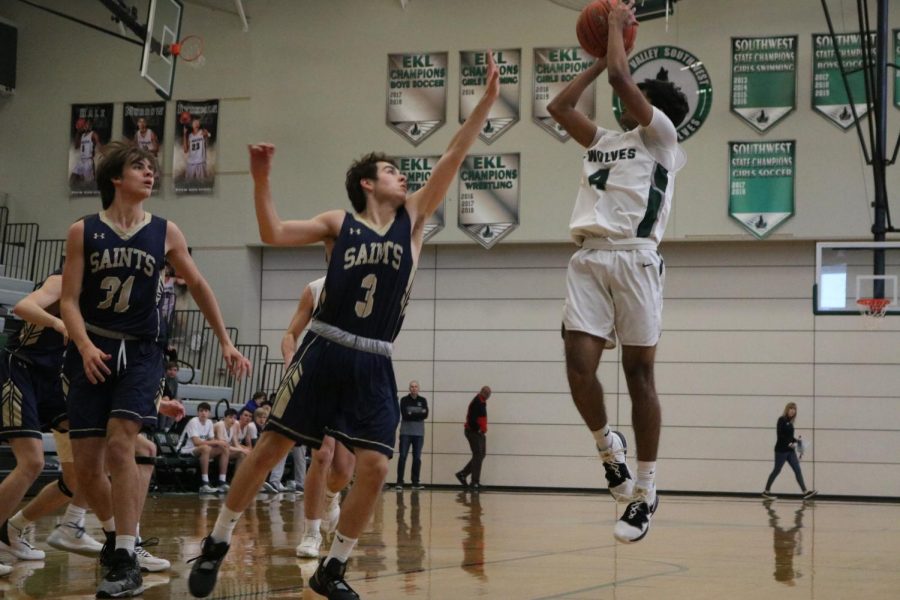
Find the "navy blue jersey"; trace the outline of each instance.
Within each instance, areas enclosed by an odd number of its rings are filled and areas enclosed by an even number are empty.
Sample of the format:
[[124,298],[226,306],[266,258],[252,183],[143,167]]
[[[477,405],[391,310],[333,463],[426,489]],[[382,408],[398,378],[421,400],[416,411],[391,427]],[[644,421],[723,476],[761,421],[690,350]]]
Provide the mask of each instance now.
[[[7,345],[6,350],[28,363],[45,370],[55,372],[60,370],[65,348],[63,336],[54,329],[31,323],[25,322],[15,338]],[[44,309],[49,313],[55,316],[59,316],[59,301]],[[51,275],[60,275],[62,271],[58,270]],[[39,289],[43,284],[43,282],[35,288]]]
[[406,209],[400,206],[393,221],[383,233],[374,230],[364,222],[347,213],[333,248],[319,308],[313,317],[349,333],[371,339],[393,341],[399,332],[415,273],[411,244],[411,222]]
[[84,217],[84,273],[79,304],[84,321],[88,324],[143,339],[156,341],[164,334],[159,305],[162,292],[167,220],[147,214],[149,218],[144,225],[124,237],[98,215]]

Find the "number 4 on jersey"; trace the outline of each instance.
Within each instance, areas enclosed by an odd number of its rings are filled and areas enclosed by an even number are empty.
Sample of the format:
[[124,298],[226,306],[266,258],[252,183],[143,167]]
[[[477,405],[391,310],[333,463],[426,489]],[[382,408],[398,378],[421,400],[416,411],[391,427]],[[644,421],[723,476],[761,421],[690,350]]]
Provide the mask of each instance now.
[[588,179],[590,185],[594,187],[599,190],[605,190],[606,184],[608,178],[610,173],[610,169],[600,169],[592,174]]

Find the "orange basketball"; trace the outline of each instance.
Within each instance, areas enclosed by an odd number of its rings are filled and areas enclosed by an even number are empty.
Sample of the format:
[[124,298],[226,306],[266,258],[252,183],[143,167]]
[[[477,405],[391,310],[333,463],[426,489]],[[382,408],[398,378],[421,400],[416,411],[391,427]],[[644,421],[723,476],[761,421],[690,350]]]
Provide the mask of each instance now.
[[191,113],[187,111],[182,111],[179,116],[179,122],[183,125],[187,125],[191,123],[192,117]]
[[[576,32],[579,43],[584,50],[593,56],[601,58],[606,56],[608,41],[608,24],[607,20],[610,9],[619,0],[594,0],[583,9],[577,21]],[[628,25],[623,32],[623,39],[626,52],[630,52],[634,46],[637,30],[637,25]]]
[[86,129],[86,119],[82,118],[78,118],[75,124],[75,129],[78,131],[82,131]]

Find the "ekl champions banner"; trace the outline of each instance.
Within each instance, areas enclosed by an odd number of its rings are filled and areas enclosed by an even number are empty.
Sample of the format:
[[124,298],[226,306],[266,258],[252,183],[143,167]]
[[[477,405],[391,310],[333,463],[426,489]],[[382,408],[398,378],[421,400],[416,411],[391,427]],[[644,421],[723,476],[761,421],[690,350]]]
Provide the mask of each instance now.
[[110,142],[112,129],[113,103],[102,104],[75,104],[71,107],[70,130],[70,140],[68,156],[69,189],[71,197],[100,195],[96,183],[96,168],[104,145]]
[[[479,134],[481,140],[489,144],[498,138],[519,120],[520,112],[521,50],[517,49],[491,51],[499,71],[500,81],[499,97],[490,110],[484,126]],[[460,80],[459,123],[465,122],[471,114],[483,95],[487,84],[487,51],[460,51]]]
[[175,190],[179,194],[197,194],[212,193],[215,181],[217,128],[219,100],[194,101],[178,100],[176,104],[175,143],[173,150],[173,163],[172,168]]
[[389,127],[413,144],[417,146],[442,125],[446,120],[447,72],[448,52],[437,52],[436,53],[388,54],[388,89],[386,122]]
[[[534,52],[532,114],[534,122],[559,141],[566,142],[571,136],[550,116],[547,106],[570,82],[593,63],[595,59],[579,47],[562,47],[558,48],[535,48]],[[592,82],[576,103],[576,109],[593,121],[595,117],[596,91],[596,82]]]
[[[395,156],[399,169],[407,178],[407,194],[411,194],[423,187],[430,177],[432,171],[440,156]],[[445,227],[444,211],[447,198],[444,198],[437,210],[427,220],[424,227],[424,241],[427,241]]]
[[153,194],[159,194],[162,166],[162,158],[159,151],[163,144],[166,107],[166,102],[154,102],[146,103],[127,102],[123,103],[122,135],[124,140],[152,153],[157,158],[157,171],[154,181]]
[[516,228],[519,222],[520,170],[520,154],[467,155],[459,172],[458,227],[465,233],[484,247],[489,249]]

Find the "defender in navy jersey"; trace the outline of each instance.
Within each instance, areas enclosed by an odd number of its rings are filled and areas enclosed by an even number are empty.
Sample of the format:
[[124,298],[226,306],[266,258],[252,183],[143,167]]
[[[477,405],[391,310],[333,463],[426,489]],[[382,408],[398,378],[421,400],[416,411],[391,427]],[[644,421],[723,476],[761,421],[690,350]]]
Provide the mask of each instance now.
[[[654,474],[662,418],[653,375],[656,346],[661,333],[664,264],[656,248],[664,231],[673,193],[675,175],[685,162],[675,128],[689,111],[685,95],[669,81],[655,79],[636,84],[631,76],[621,30],[635,21],[633,0],[618,2],[610,11],[607,55],[580,74],[547,106],[552,116],[575,140],[588,149],[584,156],[581,183],[570,223],[571,236],[580,248],[571,258],[567,274],[567,292],[563,319],[567,375],[574,403],[595,438],[612,496],[629,504],[613,531],[620,542],[636,542],[646,535],[658,503]],[[625,461],[625,438],[609,427],[602,389],[596,373],[603,349],[615,347],[617,338],[622,344],[622,363],[632,401],[638,461],[637,481],[632,478]],[[625,107],[620,120],[626,131],[622,133],[600,128],[575,108],[585,89],[608,67],[609,83]]]
[[[238,377],[250,370],[249,362],[237,351],[228,336],[215,297],[190,256],[184,236],[174,223],[149,215],[142,206],[152,190],[156,164],[153,154],[133,145],[113,141],[108,147],[97,176],[104,211],[78,221],[69,228],[61,304],[62,316],[71,339],[64,369],[69,385],[67,397],[74,459],[80,485],[89,495],[89,500],[96,511],[111,502],[115,528],[115,550],[107,561],[112,568],[98,587],[97,597],[116,597],[139,594],[143,587],[135,547],[139,511],[146,492],[135,461],[136,441],[142,426],[155,423],[163,381],[163,356],[160,344],[161,320],[158,304],[162,287],[162,272],[166,259],[177,269],[220,342],[227,366]],[[107,467],[111,476],[111,499],[104,496]]]
[[347,560],[372,513],[385,479],[399,419],[395,382],[391,360],[392,343],[399,332],[423,238],[425,221],[437,209],[465,156],[480,131],[499,92],[499,73],[489,51],[486,92],[436,165],[427,184],[407,198],[406,178],[387,156],[371,153],[350,166],[345,183],[355,213],[338,210],[325,212],[308,220],[282,221],[276,213],[268,180],[275,148],[268,143],[250,146],[250,170],[254,180],[254,200],[262,242],[280,246],[297,246],[323,242],[330,258],[323,297],[306,335],[280,385],[264,435],[237,472],[213,532],[207,537],[189,578],[189,591],[198,598],[211,594],[236,521],[251,502],[267,473],[299,440],[317,449],[328,434],[356,454],[356,481],[345,499],[332,548],[308,583],[314,591],[330,598],[359,598],[343,579]]

